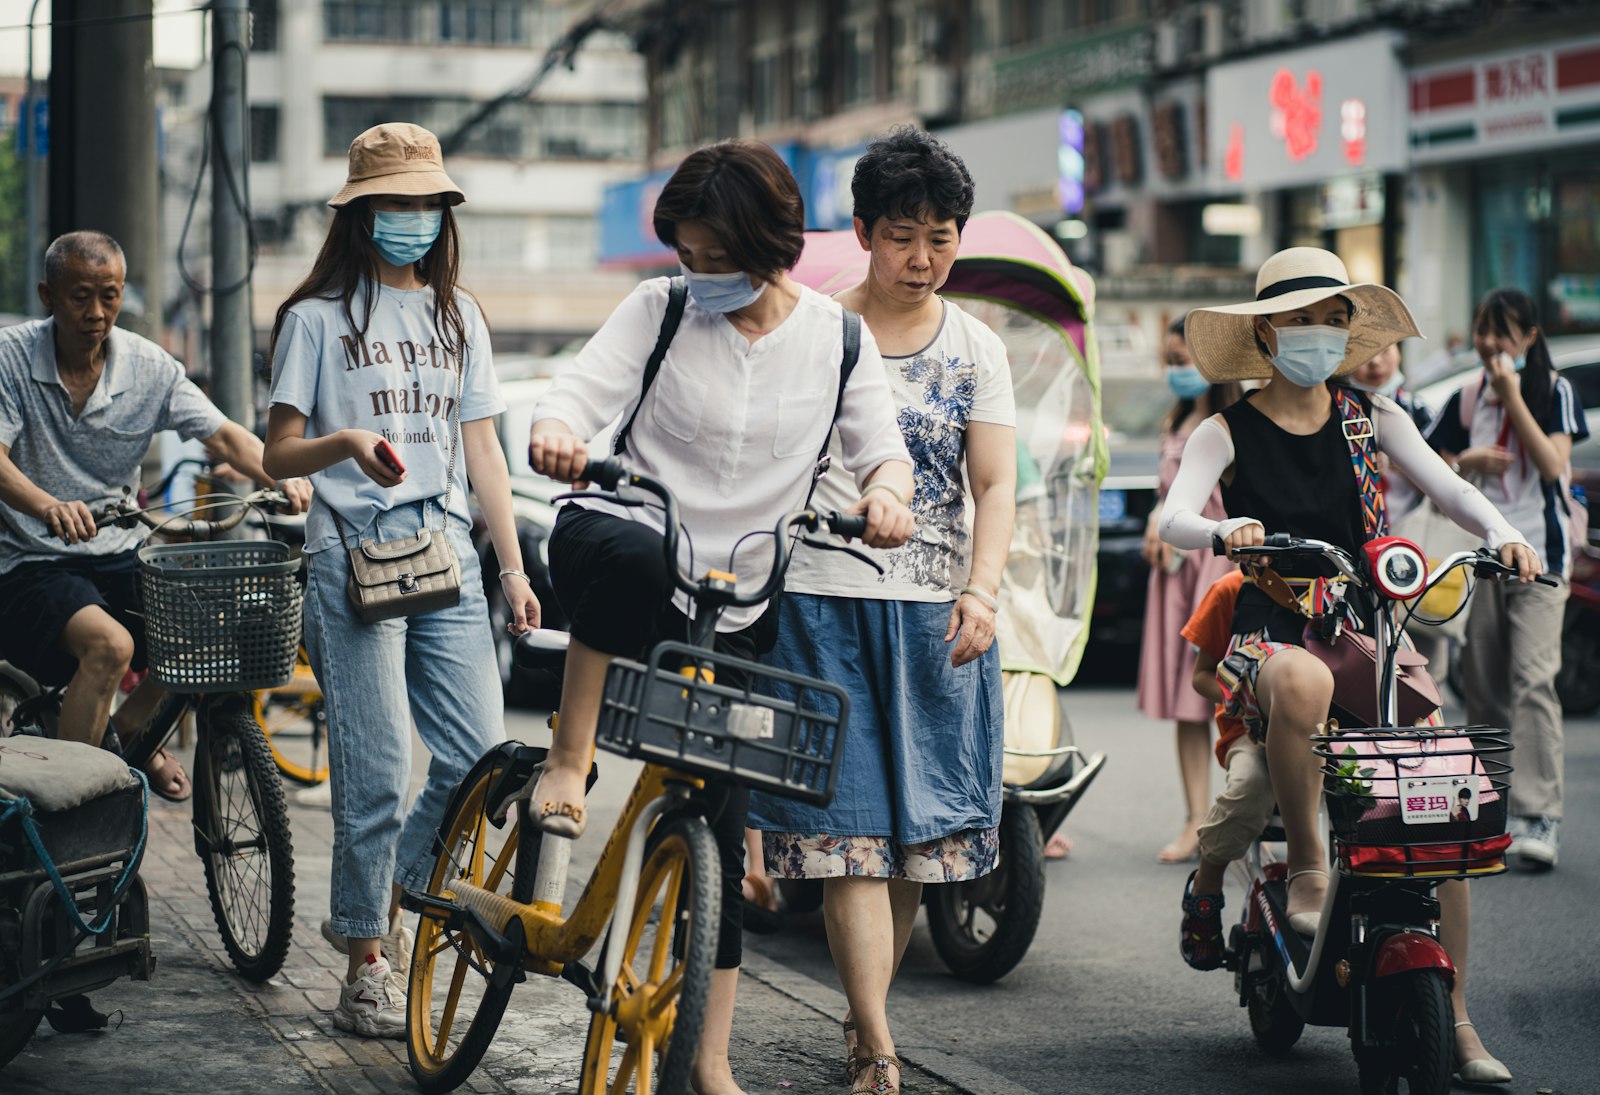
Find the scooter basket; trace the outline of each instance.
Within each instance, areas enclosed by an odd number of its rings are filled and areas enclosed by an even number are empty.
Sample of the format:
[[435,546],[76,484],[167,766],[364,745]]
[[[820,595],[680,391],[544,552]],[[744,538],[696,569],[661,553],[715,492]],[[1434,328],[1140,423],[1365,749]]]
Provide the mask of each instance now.
[[1336,859],[1341,872],[1361,876],[1451,878],[1496,873],[1504,870],[1504,854],[1511,840],[1506,833],[1510,742],[1507,730],[1480,727],[1418,727],[1402,729],[1354,729],[1313,737],[1315,753],[1323,760],[1324,795],[1334,835]]
[[609,751],[698,775],[730,777],[753,788],[816,805],[829,805],[835,793],[849,708],[848,696],[835,685],[679,643],[658,643],[646,664],[621,659],[611,662],[606,678],[596,743]]
[[150,545],[139,550],[149,666],[157,681],[169,691],[191,693],[250,691],[280,686],[292,677],[301,633],[302,591],[295,577],[303,562],[286,543],[270,540]]

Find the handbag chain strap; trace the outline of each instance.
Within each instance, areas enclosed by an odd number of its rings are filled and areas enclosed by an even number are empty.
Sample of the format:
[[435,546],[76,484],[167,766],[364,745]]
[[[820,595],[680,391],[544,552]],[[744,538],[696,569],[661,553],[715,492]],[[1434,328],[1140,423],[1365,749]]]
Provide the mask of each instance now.
[[[448,527],[450,499],[452,495],[460,428],[461,403],[464,386],[464,374],[468,352],[468,347],[463,340],[462,353],[458,363],[455,396],[452,418],[452,430],[448,464],[447,483],[443,507],[443,521],[438,531],[446,532]],[[346,542],[348,538],[344,524],[336,510],[330,506],[329,511],[332,516],[341,541],[348,550],[352,550]],[[426,527],[426,508],[431,499],[424,499],[423,522]]]

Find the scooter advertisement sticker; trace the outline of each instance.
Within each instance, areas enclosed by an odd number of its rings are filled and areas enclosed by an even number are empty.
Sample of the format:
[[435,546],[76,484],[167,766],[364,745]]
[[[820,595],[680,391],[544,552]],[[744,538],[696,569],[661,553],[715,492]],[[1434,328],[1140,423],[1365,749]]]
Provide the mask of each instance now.
[[1478,791],[1474,778],[1466,776],[1435,777],[1401,780],[1400,799],[1402,819],[1405,824],[1422,824],[1475,821],[1479,814]]

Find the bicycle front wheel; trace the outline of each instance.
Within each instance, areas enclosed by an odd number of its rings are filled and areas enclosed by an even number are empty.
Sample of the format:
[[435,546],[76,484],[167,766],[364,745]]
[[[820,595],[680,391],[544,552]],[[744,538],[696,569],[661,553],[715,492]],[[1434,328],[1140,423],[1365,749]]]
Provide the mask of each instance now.
[[244,702],[229,700],[204,706],[196,758],[195,824],[197,849],[201,855],[212,910],[225,950],[238,972],[249,981],[265,981],[281,969],[291,939],[294,898],[293,847],[283,788],[266,739]]
[[[424,913],[418,926],[410,972],[407,1009],[408,1057],[414,1079],[425,1092],[449,1092],[466,1080],[479,1063],[497,1028],[520,972],[520,963],[495,963],[468,934]],[[525,802],[520,801],[501,828],[486,816],[486,799],[507,763],[498,749],[482,758],[462,783],[440,829],[438,855],[428,891],[438,896],[462,880],[525,904],[532,898],[541,835],[535,826],[522,824]]]
[[[694,1056],[704,1024],[721,918],[720,866],[715,841],[702,819],[685,818],[668,824],[656,839],[642,871],[638,895],[627,926],[621,970],[611,990],[611,1008],[592,1017],[586,1045],[580,1090],[586,1095],[687,1095]],[[613,933],[623,927],[620,917],[613,924]]]

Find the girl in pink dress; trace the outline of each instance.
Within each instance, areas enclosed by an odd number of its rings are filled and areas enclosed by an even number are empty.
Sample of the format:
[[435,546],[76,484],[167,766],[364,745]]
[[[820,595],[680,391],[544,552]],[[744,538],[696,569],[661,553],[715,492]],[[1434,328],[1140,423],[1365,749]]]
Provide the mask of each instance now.
[[[1177,472],[1186,442],[1198,424],[1238,399],[1242,393],[1237,383],[1210,384],[1196,370],[1185,342],[1181,317],[1168,328],[1164,347],[1166,379],[1178,401],[1167,417],[1161,443],[1158,476],[1158,496],[1145,532],[1143,554],[1150,570],[1141,646],[1137,696],[1140,710],[1151,718],[1175,721],[1177,751],[1187,817],[1182,832],[1158,853],[1158,862],[1179,863],[1195,859],[1198,849],[1197,828],[1210,805],[1211,705],[1190,687],[1196,653],[1179,632],[1211,584],[1234,568],[1228,559],[1197,552],[1185,552],[1162,542],[1156,531],[1161,502]],[[1218,489],[1205,508],[1205,516],[1218,521],[1226,516]]]

